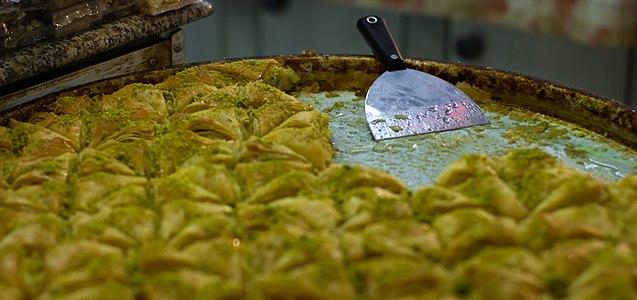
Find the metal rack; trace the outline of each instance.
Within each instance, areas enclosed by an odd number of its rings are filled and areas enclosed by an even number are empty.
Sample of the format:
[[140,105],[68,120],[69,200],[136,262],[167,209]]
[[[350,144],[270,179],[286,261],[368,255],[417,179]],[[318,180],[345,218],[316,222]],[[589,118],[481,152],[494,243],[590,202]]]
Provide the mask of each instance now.
[[0,111],[5,111],[45,95],[87,83],[141,71],[151,70],[184,63],[184,33],[179,27],[210,15],[214,12],[213,6],[206,2],[201,2],[156,16],[129,16],[95,28],[63,40],[38,44],[0,57]]

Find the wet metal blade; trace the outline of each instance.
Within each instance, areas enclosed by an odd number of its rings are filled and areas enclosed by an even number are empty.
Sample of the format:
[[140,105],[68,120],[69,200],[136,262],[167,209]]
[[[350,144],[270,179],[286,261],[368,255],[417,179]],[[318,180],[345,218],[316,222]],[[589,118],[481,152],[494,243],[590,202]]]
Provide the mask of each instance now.
[[467,95],[451,84],[439,78],[426,73],[410,69],[384,72],[372,85],[368,91],[365,104],[366,119],[374,139],[379,140],[444,131],[479,125],[484,125],[489,123],[478,106]]

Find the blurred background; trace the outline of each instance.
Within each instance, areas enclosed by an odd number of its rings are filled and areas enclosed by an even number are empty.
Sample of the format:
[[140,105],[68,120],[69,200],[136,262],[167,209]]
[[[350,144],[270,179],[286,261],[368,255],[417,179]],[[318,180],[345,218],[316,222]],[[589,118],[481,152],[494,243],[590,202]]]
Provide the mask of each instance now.
[[355,27],[356,19],[368,14],[377,14],[385,18],[404,57],[411,57],[492,67],[562,83],[637,106],[637,2],[633,0],[452,0],[443,1],[389,0],[288,0],[209,0],[215,8],[214,15],[183,26],[185,39],[185,58],[188,63],[228,58],[288,54],[297,54],[308,48],[322,54],[372,54]]

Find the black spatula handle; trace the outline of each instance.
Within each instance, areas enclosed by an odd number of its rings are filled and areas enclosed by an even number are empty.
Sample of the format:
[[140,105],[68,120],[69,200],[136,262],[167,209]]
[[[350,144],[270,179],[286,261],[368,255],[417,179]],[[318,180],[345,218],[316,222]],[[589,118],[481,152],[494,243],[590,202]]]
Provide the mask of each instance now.
[[384,19],[378,16],[372,15],[371,15],[360,18],[357,22],[357,28],[372,50],[375,56],[387,71],[403,70],[407,68],[406,64],[403,60],[399,50],[394,40]]

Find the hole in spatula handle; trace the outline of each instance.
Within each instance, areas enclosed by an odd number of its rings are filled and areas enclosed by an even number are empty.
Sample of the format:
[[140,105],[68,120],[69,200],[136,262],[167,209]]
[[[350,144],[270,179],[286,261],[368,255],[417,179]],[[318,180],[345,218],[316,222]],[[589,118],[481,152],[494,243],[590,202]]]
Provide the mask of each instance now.
[[391,71],[406,69],[406,64],[403,60],[399,50],[384,19],[378,16],[371,15],[360,18],[357,22],[357,28],[368,44],[376,57],[386,70]]

